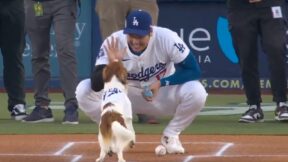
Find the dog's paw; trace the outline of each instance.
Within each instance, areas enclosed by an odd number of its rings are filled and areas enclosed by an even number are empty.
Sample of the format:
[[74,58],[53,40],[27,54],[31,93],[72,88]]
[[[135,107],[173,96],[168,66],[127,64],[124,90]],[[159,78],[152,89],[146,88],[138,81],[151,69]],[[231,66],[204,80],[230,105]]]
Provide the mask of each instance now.
[[119,159],[118,162],[125,162],[127,161],[123,159]]
[[100,158],[97,158],[95,162],[103,162],[104,160]]
[[131,148],[133,148],[135,144],[135,142],[134,141],[130,141],[129,146]]
[[106,154],[110,157],[112,157],[113,153],[111,150]]

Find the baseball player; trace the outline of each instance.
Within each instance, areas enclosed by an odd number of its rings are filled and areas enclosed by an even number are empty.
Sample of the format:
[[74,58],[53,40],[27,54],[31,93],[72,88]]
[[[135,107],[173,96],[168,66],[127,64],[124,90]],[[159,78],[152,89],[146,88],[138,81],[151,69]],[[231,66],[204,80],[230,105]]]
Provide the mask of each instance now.
[[200,76],[200,69],[194,57],[187,46],[176,33],[166,28],[151,26],[151,17],[148,12],[141,10],[136,10],[130,12],[126,19],[126,26],[124,29],[114,33],[104,40],[97,58],[94,71],[91,76],[91,79],[87,79],[80,82],[76,90],[76,95],[81,109],[93,120],[98,123],[100,119],[101,110],[100,106],[103,86],[102,73],[103,69],[109,61],[121,60],[128,71],[128,96],[132,103],[133,114],[139,113],[158,116],[166,116],[171,115],[173,117],[163,132],[161,142],[166,148],[168,153],[184,153],[185,151],[179,139],[179,135],[185,128],[189,126],[203,107],[204,107],[207,95],[206,90],[198,80]]

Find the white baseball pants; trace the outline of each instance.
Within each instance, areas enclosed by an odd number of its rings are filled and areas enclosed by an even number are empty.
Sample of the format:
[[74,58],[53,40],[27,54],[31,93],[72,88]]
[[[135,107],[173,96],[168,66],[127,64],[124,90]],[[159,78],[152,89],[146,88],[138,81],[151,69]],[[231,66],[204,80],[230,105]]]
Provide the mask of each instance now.
[[[172,120],[169,122],[168,126],[164,129],[163,135],[170,136],[177,136],[187,127],[192,123],[196,116],[204,106],[206,101],[207,93],[205,89],[202,84],[198,81],[191,81],[180,85],[177,85],[161,87],[157,95],[152,102],[148,102],[143,98],[142,93],[142,89],[134,87],[128,86],[128,96],[131,101],[133,114],[145,114],[157,116],[173,116]],[[78,84],[76,91],[76,97],[78,101],[80,109],[95,122],[99,123],[100,119],[101,111],[101,103],[102,91],[96,92],[91,89],[91,84],[90,79],[85,79]]]

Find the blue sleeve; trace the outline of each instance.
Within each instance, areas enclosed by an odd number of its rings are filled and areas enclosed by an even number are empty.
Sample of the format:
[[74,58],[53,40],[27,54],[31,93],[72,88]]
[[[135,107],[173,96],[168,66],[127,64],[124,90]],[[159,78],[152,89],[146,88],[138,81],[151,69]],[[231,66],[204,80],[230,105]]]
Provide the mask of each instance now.
[[196,61],[196,60],[192,53],[190,52],[186,58],[181,62],[177,64],[175,64],[175,73],[167,77],[160,79],[161,86],[165,86],[172,85],[182,84],[188,81],[197,80],[200,78],[201,72],[199,65]]

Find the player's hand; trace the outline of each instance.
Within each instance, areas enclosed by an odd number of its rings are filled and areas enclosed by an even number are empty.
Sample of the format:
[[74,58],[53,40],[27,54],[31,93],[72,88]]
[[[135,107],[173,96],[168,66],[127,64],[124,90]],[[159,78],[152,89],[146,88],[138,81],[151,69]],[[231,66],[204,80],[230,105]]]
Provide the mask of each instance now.
[[150,102],[153,101],[153,100],[157,95],[159,91],[161,85],[160,81],[158,81],[154,83],[148,87],[144,87],[143,96],[145,99],[146,100]]
[[107,46],[104,46],[104,48],[106,51],[108,56],[109,62],[119,61],[119,60],[121,61],[123,59],[127,52],[127,47],[123,48],[125,49],[120,49],[119,46],[119,42],[118,38],[114,38],[112,35],[111,40],[107,39]]
[[148,101],[152,101],[153,96],[153,92],[151,90],[149,86],[145,86],[144,85],[142,94],[145,100]]
[[154,97],[157,96],[158,93],[161,86],[161,84],[159,80],[155,82],[151,85],[150,84],[150,88],[152,92]]

